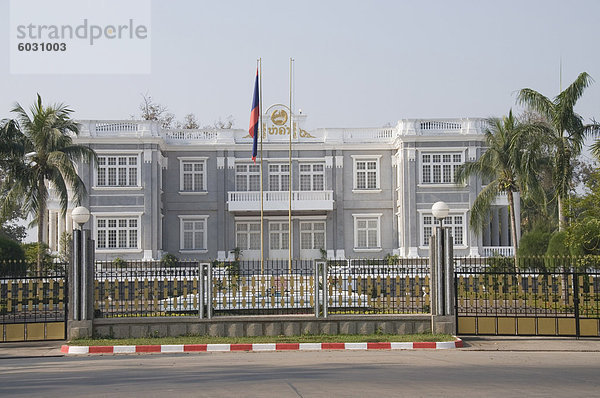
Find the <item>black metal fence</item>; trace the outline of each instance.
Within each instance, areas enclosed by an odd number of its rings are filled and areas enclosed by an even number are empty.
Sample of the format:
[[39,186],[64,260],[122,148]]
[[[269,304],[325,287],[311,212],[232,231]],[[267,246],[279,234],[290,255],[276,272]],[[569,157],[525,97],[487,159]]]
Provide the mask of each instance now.
[[328,269],[326,295],[328,310],[329,314],[397,314],[430,313],[430,271],[428,259],[416,259],[392,258],[379,260],[375,259],[357,259],[330,262]]
[[600,302],[600,257],[537,257],[519,258],[517,263],[511,258],[455,258],[456,298],[456,305],[459,324],[459,333],[490,334],[567,335],[599,336]]
[[0,341],[44,340],[65,338],[65,324],[67,313],[68,288],[65,270],[67,264],[53,263],[51,267],[45,267],[39,276],[26,271],[36,269],[36,264],[18,261],[8,261],[0,263],[0,268],[3,274],[0,278]]
[[128,261],[97,262],[94,285],[95,317],[154,316],[222,316],[245,315],[309,314],[321,311],[316,306],[325,303],[330,314],[400,314],[429,312],[429,271],[427,259],[393,259],[389,260],[328,260],[326,275],[322,271],[316,272],[317,262],[310,260],[285,260],[249,261],[177,262],[166,264],[162,262]]

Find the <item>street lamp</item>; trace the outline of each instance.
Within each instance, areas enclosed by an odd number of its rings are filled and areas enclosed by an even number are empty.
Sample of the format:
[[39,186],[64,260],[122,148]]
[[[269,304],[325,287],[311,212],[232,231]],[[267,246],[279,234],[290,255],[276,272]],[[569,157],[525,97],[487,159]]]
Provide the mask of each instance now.
[[440,221],[440,226],[442,223],[443,219],[447,217],[450,209],[446,203],[442,201],[438,201],[433,204],[431,209],[432,211],[433,216]]
[[85,263],[87,257],[87,249],[86,245],[87,239],[84,239],[83,225],[88,222],[90,215],[89,211],[86,207],[80,206],[73,209],[72,214],[72,219],[79,227],[73,231],[73,247],[72,286],[73,310],[72,319],[76,321],[87,320],[87,314],[88,310],[87,301],[87,290],[88,268]]
[[82,229],[83,225],[88,221],[90,217],[90,213],[88,209],[86,207],[80,206],[75,208],[74,208],[72,212],[72,218],[74,222],[78,224],[80,229]]
[[432,281],[435,287],[435,315],[450,315],[454,314],[454,299],[453,250],[453,238],[450,228],[443,228],[443,221],[448,215],[450,211],[449,207],[444,201],[438,201],[432,205],[431,211],[434,217],[439,220],[439,226],[435,226],[435,232],[430,241],[430,258],[432,270]]

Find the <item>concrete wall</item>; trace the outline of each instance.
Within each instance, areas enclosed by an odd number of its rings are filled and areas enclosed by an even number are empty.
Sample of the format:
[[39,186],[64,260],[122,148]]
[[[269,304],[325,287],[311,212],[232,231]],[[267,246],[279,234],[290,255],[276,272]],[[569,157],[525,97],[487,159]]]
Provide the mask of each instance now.
[[194,317],[146,318],[126,318],[94,319],[93,324],[93,332],[95,337],[129,338],[144,337],[157,337],[193,335],[228,336],[232,337],[253,336],[266,336],[314,334],[371,334],[375,333],[398,334],[427,333],[432,331],[432,315],[423,315],[375,316],[331,316],[325,319],[311,316],[268,316],[246,317],[219,317],[211,319],[199,319]]

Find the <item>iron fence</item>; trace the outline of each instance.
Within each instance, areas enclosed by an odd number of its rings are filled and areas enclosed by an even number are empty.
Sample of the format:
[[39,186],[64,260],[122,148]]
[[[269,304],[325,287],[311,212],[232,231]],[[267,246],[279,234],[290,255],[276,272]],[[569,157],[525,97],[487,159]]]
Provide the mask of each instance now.
[[37,270],[36,263],[17,261],[5,261],[0,263],[0,269],[3,273],[0,277],[0,341],[11,341],[57,339],[64,338],[65,324],[67,313],[68,286],[65,272],[66,264],[60,263],[52,263],[51,266],[43,267],[40,275],[30,270]]
[[455,258],[456,308],[460,323],[472,322],[473,326],[464,328],[481,334],[481,330],[486,330],[489,334],[500,333],[503,321],[509,334],[589,335],[599,336],[600,300],[600,257],[587,256],[585,257],[520,257],[517,262],[512,258]]
[[327,306],[329,314],[397,314],[430,313],[430,271],[428,259],[389,258],[391,259],[354,259],[343,261],[329,261],[328,268],[326,291]]

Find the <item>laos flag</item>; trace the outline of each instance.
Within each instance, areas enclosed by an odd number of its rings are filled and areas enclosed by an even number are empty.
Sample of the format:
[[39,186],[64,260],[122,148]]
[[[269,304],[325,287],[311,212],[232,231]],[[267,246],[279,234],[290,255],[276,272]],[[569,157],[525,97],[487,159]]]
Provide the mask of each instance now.
[[250,119],[249,130],[249,134],[253,139],[252,159],[256,164],[257,148],[258,135],[259,117],[259,85],[258,68],[257,70],[252,105],[251,115]]

